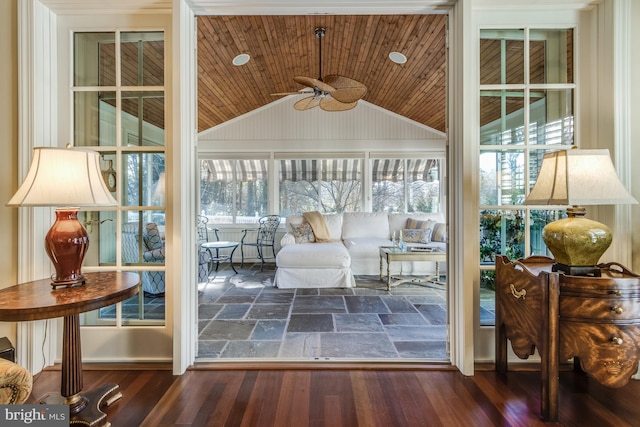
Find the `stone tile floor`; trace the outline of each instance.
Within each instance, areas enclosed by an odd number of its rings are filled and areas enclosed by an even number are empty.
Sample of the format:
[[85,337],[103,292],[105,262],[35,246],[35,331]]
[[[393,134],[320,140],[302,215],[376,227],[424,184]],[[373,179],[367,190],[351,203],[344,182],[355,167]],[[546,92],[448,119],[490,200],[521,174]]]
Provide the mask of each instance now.
[[239,275],[227,268],[211,275],[208,283],[199,284],[198,362],[214,360],[268,360],[289,361],[310,360],[433,361],[449,361],[446,346],[446,304],[444,287],[437,285],[402,284],[388,292],[377,276],[356,276],[357,287],[349,289],[277,289],[272,286],[274,271],[273,266],[266,266],[263,273],[258,268],[238,269]]

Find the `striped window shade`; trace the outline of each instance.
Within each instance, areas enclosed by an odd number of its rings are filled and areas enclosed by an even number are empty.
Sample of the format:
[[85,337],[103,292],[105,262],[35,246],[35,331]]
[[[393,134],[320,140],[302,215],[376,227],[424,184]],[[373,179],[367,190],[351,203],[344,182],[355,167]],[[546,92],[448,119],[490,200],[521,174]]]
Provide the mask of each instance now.
[[221,181],[232,181],[235,172],[239,181],[244,182],[266,180],[268,179],[268,160],[245,160],[209,159],[202,162],[201,177],[204,181],[210,182]]

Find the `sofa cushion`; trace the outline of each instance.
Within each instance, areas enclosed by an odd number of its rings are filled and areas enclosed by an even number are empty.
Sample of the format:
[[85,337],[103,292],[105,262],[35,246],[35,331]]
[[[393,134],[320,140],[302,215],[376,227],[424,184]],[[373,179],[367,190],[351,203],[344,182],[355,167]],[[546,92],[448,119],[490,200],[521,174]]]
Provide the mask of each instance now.
[[379,253],[379,246],[390,246],[391,242],[388,238],[374,237],[352,237],[344,240],[344,244],[352,258],[362,259],[363,258],[374,258],[378,261]]
[[[323,214],[327,227],[329,231],[330,238],[333,240],[341,240],[342,234],[342,214],[338,213],[339,214]],[[294,224],[301,224],[304,220],[302,215],[291,215],[286,217],[286,227],[288,232],[292,233],[293,231],[291,226]]]
[[351,260],[346,248],[341,242],[329,242],[327,243],[304,243],[293,245],[288,245],[281,249],[277,254],[276,261],[278,268],[348,268],[351,264]]
[[343,215],[343,226],[342,239],[368,237],[373,237],[389,239],[390,233],[388,215],[384,213],[375,213],[345,212]]
[[27,400],[32,390],[33,380],[31,373],[26,369],[21,366],[3,358],[0,358],[0,404],[22,404]]
[[447,237],[446,224],[442,223],[434,223],[431,235],[431,240],[435,242],[442,242],[446,243],[447,241]]
[[329,231],[330,238],[333,240],[341,240],[342,236],[343,217],[342,214],[323,214],[327,227]]
[[403,229],[402,231],[403,239],[405,243],[430,243],[431,229],[429,228],[423,229],[419,228],[417,229]]
[[405,225],[407,229],[431,229],[435,221],[429,220],[420,220],[413,218],[408,218]]
[[312,229],[309,223],[303,222],[299,224],[291,224],[292,233],[295,239],[295,243],[311,243],[315,242],[315,237]]
[[396,231],[397,232],[402,229],[409,228],[415,228],[407,226],[407,219],[413,219],[423,221],[429,220],[437,222],[444,222],[444,219],[442,213],[426,213],[412,212],[414,213],[390,214],[388,216],[390,232]]

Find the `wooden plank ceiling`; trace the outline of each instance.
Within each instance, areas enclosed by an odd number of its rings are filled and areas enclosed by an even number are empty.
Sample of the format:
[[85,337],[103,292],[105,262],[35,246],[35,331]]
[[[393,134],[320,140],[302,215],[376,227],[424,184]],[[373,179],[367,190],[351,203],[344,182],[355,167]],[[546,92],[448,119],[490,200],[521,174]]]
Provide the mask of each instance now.
[[[446,14],[428,15],[361,15],[355,16],[333,15],[275,16],[198,16],[198,131],[206,130],[277,100],[273,93],[298,91],[304,87],[292,80],[294,76],[319,77],[319,44],[314,32],[315,27],[326,27],[326,35],[322,42],[322,75],[338,74],[360,81],[368,87],[364,100],[420,123],[444,132],[446,111]],[[389,60],[388,54],[394,50],[403,53],[408,59],[405,64],[399,65]],[[250,54],[251,60],[245,66],[232,66],[233,57],[242,53]]]

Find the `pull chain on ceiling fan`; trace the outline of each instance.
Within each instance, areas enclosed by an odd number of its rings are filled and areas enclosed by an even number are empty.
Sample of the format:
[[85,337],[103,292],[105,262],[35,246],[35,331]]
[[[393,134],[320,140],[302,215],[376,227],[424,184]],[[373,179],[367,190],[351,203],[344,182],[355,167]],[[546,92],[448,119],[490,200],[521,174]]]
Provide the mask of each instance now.
[[[325,28],[319,27],[313,30],[319,42],[319,69],[318,78],[314,78],[302,76],[294,76],[293,81],[313,89],[313,95],[305,98],[293,104],[295,109],[301,111],[307,110],[317,106],[326,111],[344,111],[352,109],[357,105],[357,101],[365,96],[367,89],[365,85],[357,81],[347,77],[335,74],[322,77],[322,41],[326,32]],[[273,94],[276,95],[284,95],[306,93],[310,93],[306,91],[305,92],[285,93]]]

